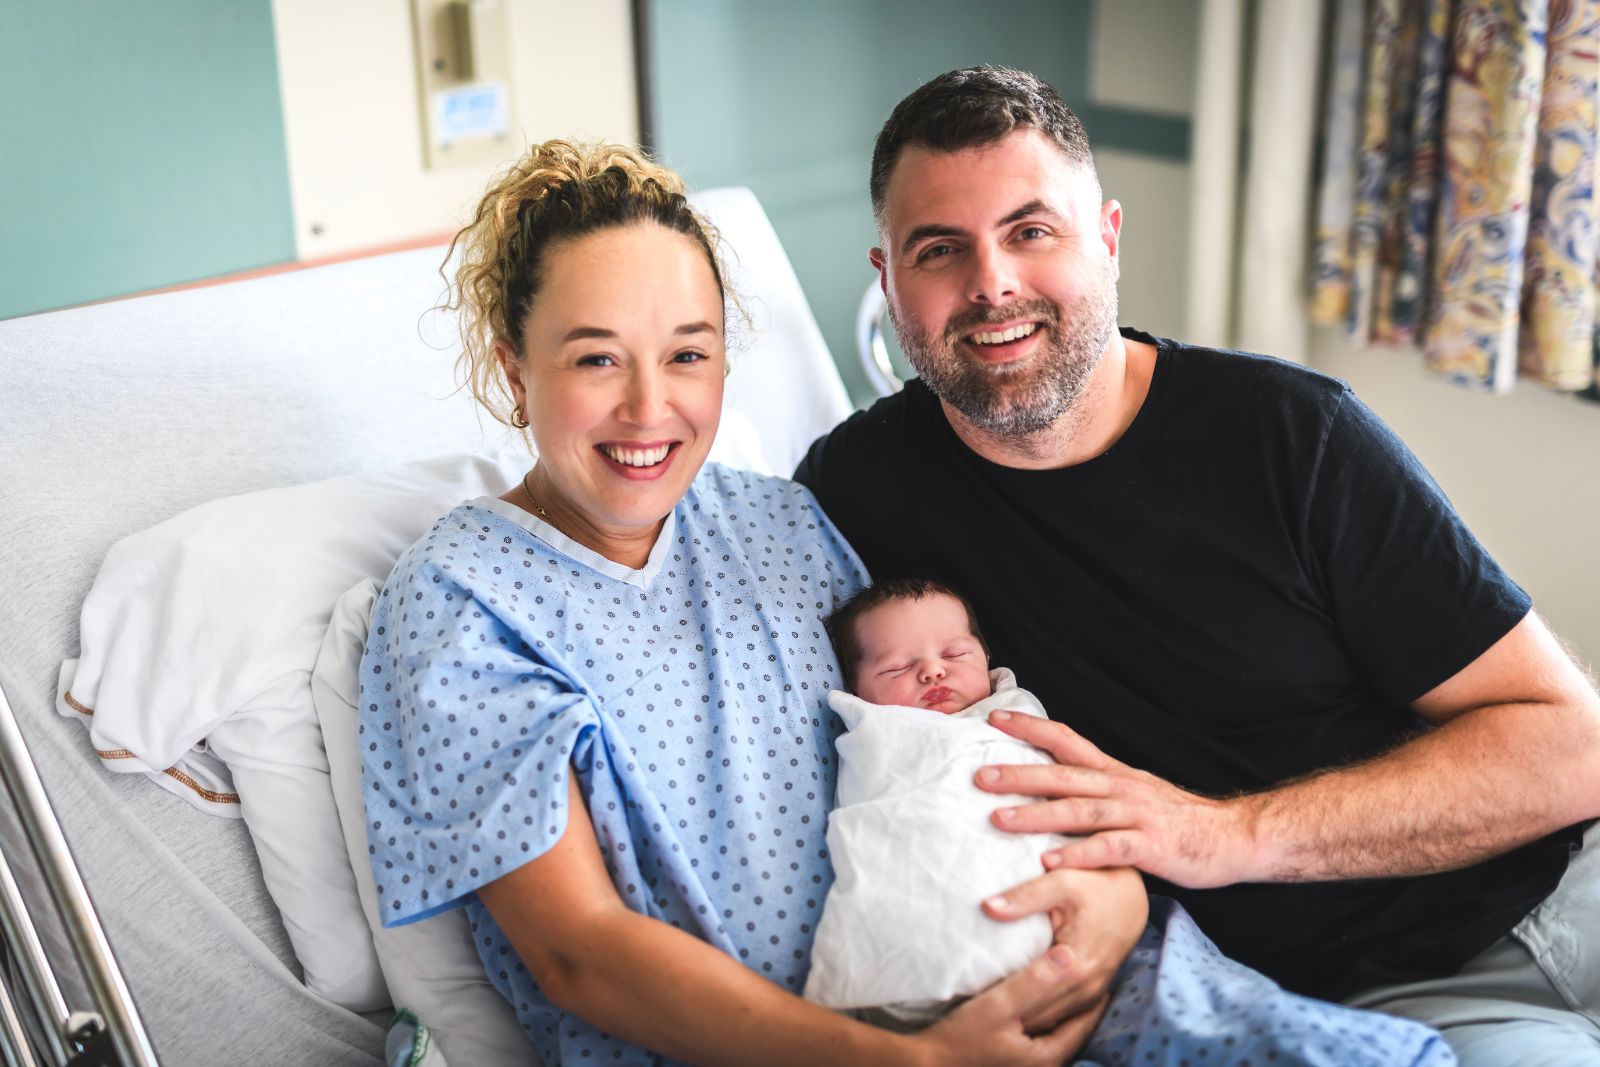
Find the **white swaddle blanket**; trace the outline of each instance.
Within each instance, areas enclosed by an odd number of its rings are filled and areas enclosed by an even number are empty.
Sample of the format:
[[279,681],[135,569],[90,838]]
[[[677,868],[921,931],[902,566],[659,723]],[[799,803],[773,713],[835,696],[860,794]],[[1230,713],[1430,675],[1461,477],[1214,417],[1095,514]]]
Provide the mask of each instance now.
[[839,1010],[876,1008],[905,1023],[927,1023],[941,1016],[952,1000],[976,993],[1041,957],[1052,941],[1051,924],[1043,914],[1008,923],[992,920],[980,910],[981,900],[1042,874],[1040,855],[1063,840],[1058,834],[1011,834],[993,827],[989,817],[996,808],[1017,803],[1018,797],[984,792],[973,783],[976,772],[987,764],[1051,763],[1048,755],[995,729],[985,721],[990,711],[1003,709],[1045,717],[1034,695],[1017,687],[1010,669],[991,670],[993,695],[953,715],[920,708],[874,704],[837,690],[828,699],[849,730],[838,742],[839,770],[836,807],[830,816],[827,838],[836,876],[820,921],[804,996],[815,1002]]

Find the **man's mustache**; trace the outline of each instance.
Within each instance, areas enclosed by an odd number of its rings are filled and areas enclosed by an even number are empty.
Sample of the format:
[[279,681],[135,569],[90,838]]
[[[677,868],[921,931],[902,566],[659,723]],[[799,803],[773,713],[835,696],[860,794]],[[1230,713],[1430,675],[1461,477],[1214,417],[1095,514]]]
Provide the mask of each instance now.
[[960,313],[949,320],[945,330],[946,337],[954,340],[985,327],[1007,323],[1021,319],[1038,320],[1049,328],[1058,325],[1058,309],[1052,302],[1041,300],[1027,300],[996,308],[978,308]]

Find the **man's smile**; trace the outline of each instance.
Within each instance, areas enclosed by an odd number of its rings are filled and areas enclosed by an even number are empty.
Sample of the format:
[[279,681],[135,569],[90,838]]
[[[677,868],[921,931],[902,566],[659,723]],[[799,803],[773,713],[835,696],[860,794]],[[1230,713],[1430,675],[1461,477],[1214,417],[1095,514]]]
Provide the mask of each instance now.
[[1047,330],[1042,323],[1032,321],[992,327],[984,327],[978,330],[964,333],[961,337],[962,347],[973,354],[979,362],[991,365],[1011,363],[1028,354],[1047,337]]
[[968,335],[966,339],[971,343],[985,345],[998,345],[1029,336],[1039,327],[1034,321],[1019,324],[977,331]]

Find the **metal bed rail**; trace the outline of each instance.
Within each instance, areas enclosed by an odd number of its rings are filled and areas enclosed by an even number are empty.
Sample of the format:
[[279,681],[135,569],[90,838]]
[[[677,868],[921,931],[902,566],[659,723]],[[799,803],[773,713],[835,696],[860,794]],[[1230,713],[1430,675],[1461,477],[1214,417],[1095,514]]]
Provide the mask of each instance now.
[[0,935],[24,991],[20,998],[0,974],[0,1058],[10,1067],[115,1065],[119,1067],[157,1067],[157,1058],[84,884],[4,691],[0,688],[0,778],[44,882],[51,905],[67,937],[76,964],[87,983],[90,1009],[70,1011],[8,857],[0,852]]
[[883,328],[883,321],[887,311],[886,299],[879,283],[875,281],[868,285],[859,304],[856,321],[857,354],[868,381],[878,396],[887,396],[899,391],[903,384],[897,374],[890,358]]

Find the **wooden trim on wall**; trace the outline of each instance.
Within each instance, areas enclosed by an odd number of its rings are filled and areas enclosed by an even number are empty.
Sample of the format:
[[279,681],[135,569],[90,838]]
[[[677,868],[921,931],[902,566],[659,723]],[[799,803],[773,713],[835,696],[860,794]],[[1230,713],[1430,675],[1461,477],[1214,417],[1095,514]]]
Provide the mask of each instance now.
[[455,231],[447,231],[367,248],[349,251],[311,259],[294,261],[122,295],[88,303],[103,303],[137,297],[202,288],[292,272],[338,263],[431,247],[446,247],[455,235]]
[[13,318],[19,318],[155,295],[209,287],[286,273],[343,262],[432,247],[446,248],[456,234],[454,230],[307,260],[292,261],[258,268],[78,303],[43,309]]

